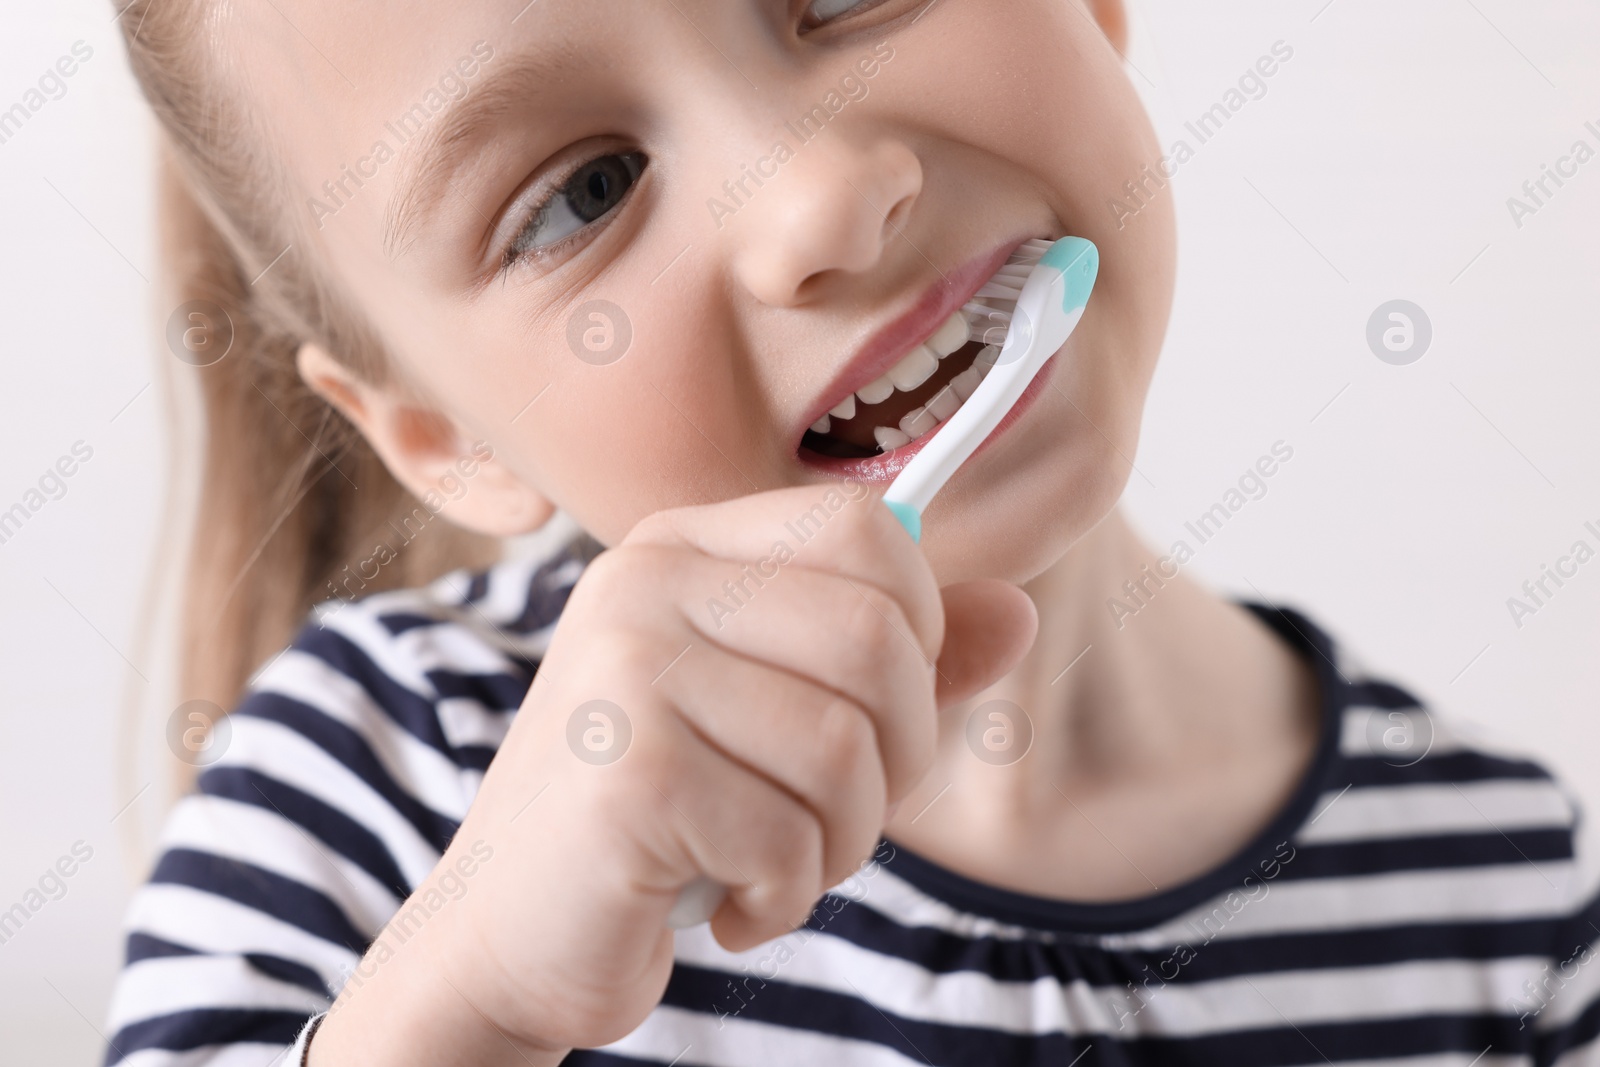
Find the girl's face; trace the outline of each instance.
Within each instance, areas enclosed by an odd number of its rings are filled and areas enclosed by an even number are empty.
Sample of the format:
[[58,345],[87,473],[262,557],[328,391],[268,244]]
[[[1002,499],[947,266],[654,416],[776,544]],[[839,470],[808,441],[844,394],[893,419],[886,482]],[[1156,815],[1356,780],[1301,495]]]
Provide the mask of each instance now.
[[1174,256],[1169,197],[1158,197],[1120,227],[1111,203],[1159,157],[1151,128],[1096,18],[1120,19],[1116,3],[1075,0],[397,0],[247,0],[222,29],[237,85],[250,95],[293,183],[310,248],[370,322],[404,376],[469,438],[490,441],[500,462],[607,544],[659,509],[846,477],[886,485],[902,454],[874,457],[874,425],[893,425],[968,362],[976,345],[948,357],[926,385],[832,422],[825,440],[807,428],[931,336],[1028,237],[1087,236],[1102,250],[1101,274],[1083,324],[993,439],[950,482],[926,515],[924,545],[942,582],[987,575],[1022,581],[1042,571],[1115,504],[1136,447],[1139,416],[1168,315]]

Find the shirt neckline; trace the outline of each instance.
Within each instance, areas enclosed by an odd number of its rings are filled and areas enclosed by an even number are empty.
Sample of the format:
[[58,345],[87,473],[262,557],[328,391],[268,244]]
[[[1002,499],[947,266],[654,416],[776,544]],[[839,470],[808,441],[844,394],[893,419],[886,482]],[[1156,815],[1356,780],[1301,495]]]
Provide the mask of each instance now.
[[978,881],[944,867],[885,837],[882,842],[894,853],[883,865],[915,888],[962,911],[1017,926],[1062,933],[1098,934],[1144,930],[1172,919],[1233,888],[1247,889],[1246,876],[1261,877],[1260,866],[1303,825],[1339,764],[1343,711],[1351,696],[1336,666],[1336,651],[1329,636],[1294,608],[1237,600],[1309,663],[1315,672],[1319,715],[1319,740],[1313,759],[1283,807],[1251,841],[1212,869],[1174,888],[1116,903],[1080,902],[1031,895]]

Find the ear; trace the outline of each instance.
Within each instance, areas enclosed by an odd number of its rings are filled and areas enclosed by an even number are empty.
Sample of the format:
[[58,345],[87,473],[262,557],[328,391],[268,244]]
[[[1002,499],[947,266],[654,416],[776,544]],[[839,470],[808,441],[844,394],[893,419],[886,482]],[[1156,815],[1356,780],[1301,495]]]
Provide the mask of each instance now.
[[1123,0],[1086,0],[1091,14],[1119,55],[1126,56],[1129,31],[1126,6]]
[[554,504],[500,462],[487,442],[469,440],[449,418],[393,385],[375,386],[357,376],[318,345],[307,343],[298,350],[297,367],[305,383],[337,409],[359,430],[397,480],[421,501],[460,526],[491,537],[511,537],[537,530],[554,514]]

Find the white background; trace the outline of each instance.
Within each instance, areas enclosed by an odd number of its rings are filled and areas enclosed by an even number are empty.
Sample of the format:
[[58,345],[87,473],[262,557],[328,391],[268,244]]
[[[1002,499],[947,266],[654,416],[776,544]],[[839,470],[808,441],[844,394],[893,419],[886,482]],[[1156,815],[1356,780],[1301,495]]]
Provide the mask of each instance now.
[[[1600,148],[1600,64],[1600,7],[1571,0],[1541,4],[1492,0],[1262,0],[1139,0],[1130,74],[1155,114],[1163,146],[1183,136],[1197,151],[1176,176],[1183,260],[1169,346],[1155,385],[1127,504],[1154,544],[1167,546],[1280,438],[1295,456],[1193,561],[1194,572],[1229,593],[1282,600],[1310,612],[1365,660],[1440,706],[1485,724],[1551,762],[1598,808],[1600,561],[1591,562],[1519,630],[1505,604],[1530,579],[1600,521],[1600,299],[1600,160],[1593,161],[1518,229],[1505,201],[1581,137]],[[0,953],[0,1059],[7,1063],[92,1063],[120,951],[120,913],[146,859],[131,842],[158,823],[166,788],[121,760],[124,685],[154,709],[140,735],[146,751],[173,697],[139,602],[164,500],[164,426],[152,342],[165,313],[153,296],[150,127],[105,4],[63,0],[9,11],[0,38],[0,107],[9,106],[79,39],[95,56],[0,152],[0,285],[4,315],[0,344],[0,510],[10,506],[78,439],[93,447],[93,457],[0,553],[0,722],[0,910],[10,905],[79,839],[95,856]],[[1364,341],[1368,315],[1394,297],[1417,302],[1433,321],[1433,347],[1410,367],[1380,363]],[[1204,146],[1183,130],[1280,39],[1295,50],[1267,87]]]

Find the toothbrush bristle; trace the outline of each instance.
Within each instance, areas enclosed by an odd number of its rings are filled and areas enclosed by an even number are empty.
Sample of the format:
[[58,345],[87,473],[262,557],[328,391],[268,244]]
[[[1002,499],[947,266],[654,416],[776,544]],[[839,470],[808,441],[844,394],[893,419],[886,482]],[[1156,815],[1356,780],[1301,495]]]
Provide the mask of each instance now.
[[1043,239],[1031,239],[1022,243],[1010,256],[1006,264],[997,271],[962,309],[969,322],[969,339],[991,344],[1002,344],[1011,320],[1011,314],[1033,269],[1056,242]]

